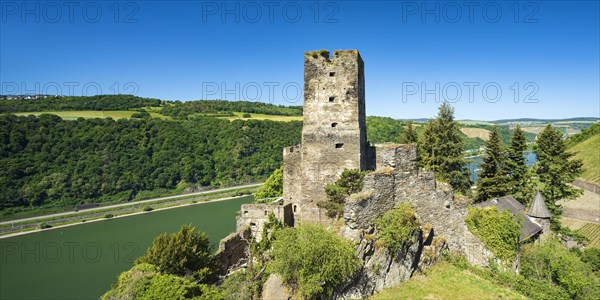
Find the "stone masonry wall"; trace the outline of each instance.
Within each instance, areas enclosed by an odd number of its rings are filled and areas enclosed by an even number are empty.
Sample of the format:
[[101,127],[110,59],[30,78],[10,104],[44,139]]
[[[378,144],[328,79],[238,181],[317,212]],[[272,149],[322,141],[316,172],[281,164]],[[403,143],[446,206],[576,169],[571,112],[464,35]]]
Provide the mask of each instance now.
[[355,169],[366,170],[369,166],[369,147],[367,142],[364,91],[364,64],[357,50],[337,50],[331,58],[329,51],[307,52],[304,56],[304,114],[301,146],[289,147],[284,150],[284,202],[293,204],[294,220],[300,222],[304,221],[325,223],[329,221],[324,212],[316,204],[327,199],[324,190],[325,185],[336,181],[344,169]]

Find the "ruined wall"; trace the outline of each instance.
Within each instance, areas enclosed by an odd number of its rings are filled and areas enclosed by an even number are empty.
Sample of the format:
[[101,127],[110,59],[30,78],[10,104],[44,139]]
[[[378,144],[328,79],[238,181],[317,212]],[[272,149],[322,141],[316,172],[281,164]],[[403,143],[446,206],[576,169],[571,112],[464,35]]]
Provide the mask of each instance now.
[[289,226],[293,226],[294,222],[293,220],[292,205],[290,204],[285,205],[271,204],[243,204],[239,215],[236,221],[236,227],[238,231],[248,227],[253,237],[259,242],[262,238],[263,225],[268,222],[270,213],[273,213],[278,220]]
[[250,228],[249,227],[245,228],[241,228],[234,233],[232,233],[220,241],[216,256],[219,260],[223,268],[222,272],[226,275],[230,268],[234,267],[240,264],[240,261],[243,261],[246,257],[246,249],[249,245],[250,240],[251,236]]
[[484,246],[482,242],[468,230],[464,222],[467,211],[465,205],[458,205],[454,203],[453,191],[448,184],[436,182],[433,172],[417,169],[417,150],[416,145],[377,145],[376,150],[376,160],[377,170],[366,175],[363,191],[357,194],[352,195],[347,199],[344,209],[344,215],[346,226],[341,234],[354,241],[359,241],[362,232],[372,230],[372,225],[374,221],[399,203],[410,203],[422,225],[432,228],[432,236],[444,240],[444,244],[451,250],[464,254],[470,262],[479,265],[486,265],[491,255]]
[[301,147],[293,147],[284,149],[284,202],[293,204],[295,220],[328,223],[325,214],[316,204],[327,199],[324,190],[325,185],[336,181],[344,169],[368,169],[370,165],[366,129],[364,75],[364,64],[357,50],[337,50],[331,58],[329,51],[307,52],[304,56],[304,114]]

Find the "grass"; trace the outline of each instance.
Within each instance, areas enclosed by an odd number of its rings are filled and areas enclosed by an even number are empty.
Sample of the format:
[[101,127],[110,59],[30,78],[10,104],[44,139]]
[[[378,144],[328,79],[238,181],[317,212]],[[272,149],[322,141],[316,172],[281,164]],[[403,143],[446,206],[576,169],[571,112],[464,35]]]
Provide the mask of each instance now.
[[600,248],[600,224],[588,223],[576,231],[579,233],[585,236],[586,237],[590,240],[588,246],[598,248]]
[[250,119],[258,120],[262,120],[281,121],[285,122],[292,121],[302,121],[304,117],[300,116],[291,116],[271,115],[251,113],[250,112],[251,118],[243,118],[244,113],[240,112],[234,112],[235,116],[220,117],[231,121],[232,120],[242,119],[243,120],[252,120]]
[[463,127],[464,128],[460,128],[460,131],[470,138],[479,138],[485,141],[487,141],[489,138],[490,131],[486,129],[481,128],[477,128]]
[[[110,117],[116,119],[131,118],[132,113],[133,115],[137,111],[98,111],[85,110],[81,111],[52,111],[30,112],[26,112],[14,113],[15,115],[20,116],[34,115],[38,116],[42,114],[51,114],[56,115],[60,117],[65,120],[75,120],[79,118],[105,118]],[[170,119],[170,117],[162,115],[158,113],[154,112],[149,112],[152,118]]]
[[571,150],[576,152],[575,157],[583,160],[584,173],[580,177],[588,181],[598,184],[600,184],[600,135],[594,135],[583,141],[573,146]]
[[407,299],[516,299],[525,299],[526,297],[514,291],[500,286],[478,276],[467,270],[462,270],[447,262],[442,261],[433,266],[422,274],[415,275],[408,281],[397,286],[385,289],[381,292],[374,295],[369,299],[374,300]]

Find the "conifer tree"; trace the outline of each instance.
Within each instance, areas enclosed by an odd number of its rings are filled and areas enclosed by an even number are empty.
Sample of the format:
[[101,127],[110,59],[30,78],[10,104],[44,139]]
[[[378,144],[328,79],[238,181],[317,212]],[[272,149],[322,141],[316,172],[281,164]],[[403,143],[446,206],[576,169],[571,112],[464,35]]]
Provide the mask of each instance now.
[[534,188],[528,168],[526,159],[524,153],[527,148],[525,133],[518,124],[517,126],[513,131],[510,147],[508,151],[507,171],[509,176],[509,184],[510,194],[514,196],[518,201],[526,206],[533,199],[534,193]]
[[477,182],[477,195],[475,201],[478,202],[482,202],[492,198],[499,197],[506,195],[509,191],[507,169],[507,154],[503,146],[499,135],[497,126],[494,126],[490,133],[486,148],[485,154]]
[[578,159],[571,159],[575,154],[567,151],[565,142],[562,137],[562,133],[548,124],[540,133],[535,144],[534,149],[537,157],[536,172],[543,186],[541,192],[545,199],[547,206],[553,214],[551,221],[551,227],[555,230],[561,228],[558,219],[561,213],[561,209],[554,202],[563,199],[574,199],[583,193],[581,190],[570,185],[582,172],[582,161]]
[[400,135],[400,143],[407,144],[417,143],[418,139],[418,137],[412,120],[409,120],[407,124],[406,130]]
[[429,121],[426,127],[420,143],[420,157],[422,166],[435,172],[437,179],[449,183],[456,190],[464,194],[469,190],[471,182],[470,181],[468,171],[465,167],[466,163],[463,155],[464,147],[459,125],[454,119],[454,110],[448,102],[444,102],[439,108],[438,114],[436,118]]

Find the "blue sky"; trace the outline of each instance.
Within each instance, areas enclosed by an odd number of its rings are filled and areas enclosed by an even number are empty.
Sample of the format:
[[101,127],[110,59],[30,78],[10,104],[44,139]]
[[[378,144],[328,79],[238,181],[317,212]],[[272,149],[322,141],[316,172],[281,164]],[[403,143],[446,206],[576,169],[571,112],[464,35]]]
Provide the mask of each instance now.
[[297,105],[302,103],[303,52],[313,50],[359,49],[365,63],[367,114],[403,118],[431,117],[437,113],[438,100],[450,100],[455,107],[457,118],[489,120],[520,117],[559,118],[585,116],[600,117],[599,1],[500,2],[388,1],[297,1],[293,2],[195,1],[67,1],[2,1],[0,7],[0,94],[57,93],[66,95],[132,93],[139,96],[175,100],[217,99],[247,100]]

